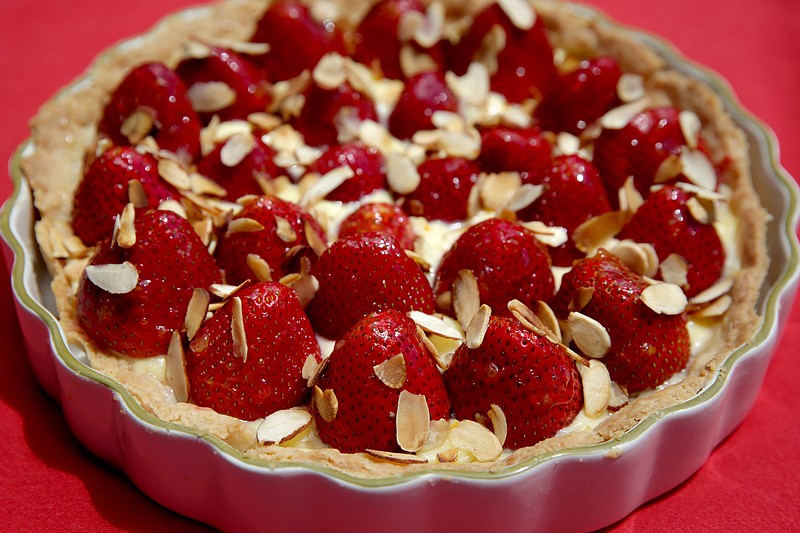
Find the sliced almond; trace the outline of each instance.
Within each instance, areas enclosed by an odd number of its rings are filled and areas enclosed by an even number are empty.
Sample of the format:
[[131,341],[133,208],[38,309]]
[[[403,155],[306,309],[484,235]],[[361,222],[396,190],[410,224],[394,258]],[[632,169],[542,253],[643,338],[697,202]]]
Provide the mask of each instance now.
[[542,325],[549,333],[548,337],[551,338],[556,339],[560,342],[562,338],[559,321],[551,307],[545,301],[537,301],[533,309],[532,310],[535,316],[538,318]]
[[391,190],[402,195],[412,193],[419,186],[421,179],[416,166],[410,158],[401,154],[392,152],[386,155],[386,175],[388,184]]
[[681,288],[677,285],[670,283],[656,283],[645,288],[641,293],[640,298],[643,303],[652,310],[659,314],[672,315],[677,315],[683,312],[686,308],[688,302],[686,296]]
[[232,168],[237,166],[251,153],[255,146],[255,139],[251,133],[246,132],[236,133],[227,139],[220,151],[220,161],[225,167]]
[[612,109],[605,113],[598,121],[599,125],[604,129],[617,130],[624,128],[630,121],[642,112],[648,107],[649,103],[648,98],[642,98],[624,104],[618,107]]
[[645,96],[645,91],[644,80],[642,76],[638,74],[629,73],[625,73],[619,78],[616,89],[619,99],[623,102],[629,102],[641,99]]
[[708,224],[713,221],[711,213],[706,208],[697,197],[690,197],[686,203],[687,208],[691,216],[698,222],[702,224]]
[[570,239],[566,228],[559,226],[549,226],[540,221],[525,221],[520,224],[533,233],[538,241],[550,247],[558,247],[565,243]]
[[694,318],[713,318],[722,316],[731,307],[733,300],[731,296],[726,294],[706,305],[701,308],[692,314]]
[[265,230],[264,226],[256,220],[246,217],[237,217],[229,222],[226,232],[227,235],[243,232],[255,232]]
[[136,244],[135,217],[135,211],[134,204],[130,203],[127,203],[122,212],[119,218],[119,230],[116,239],[116,243],[119,247],[127,249],[132,247]]
[[189,173],[191,191],[199,195],[209,195],[223,198],[227,195],[227,191],[216,182],[196,172]]
[[464,338],[464,335],[453,326],[438,317],[417,311],[409,311],[406,315],[410,318],[425,331],[447,338],[459,340]]
[[715,300],[730,291],[733,285],[733,280],[730,278],[722,278],[716,282],[710,287],[699,293],[692,298],[691,303],[694,305],[704,304]]
[[492,423],[492,429],[501,446],[503,445],[507,437],[507,430],[508,430],[506,417],[501,407],[495,404],[491,404],[490,409],[487,414]]
[[310,364],[308,357],[304,365],[303,372],[303,376],[305,379],[306,373],[310,374],[307,378],[307,387],[311,388],[315,386],[317,382],[324,372],[327,367],[329,362],[329,358],[325,357],[318,363],[314,360],[313,362],[316,366],[312,368],[306,369],[306,365]]
[[523,184],[515,191],[505,208],[511,211],[517,212],[529,206],[539,198],[544,190],[544,185]]
[[250,270],[259,281],[265,282],[272,281],[271,268],[267,262],[257,254],[251,253],[247,255],[246,262],[247,265]]
[[688,110],[684,110],[679,113],[679,124],[687,145],[690,149],[695,149],[698,147],[699,135],[702,127],[702,123],[696,113]]
[[584,411],[587,416],[593,418],[602,415],[606,410],[609,404],[611,397],[611,387],[612,383],[606,366],[600,361],[594,359],[589,362],[589,367],[578,367],[582,380],[584,400]]
[[425,396],[411,393],[406,390],[402,390],[399,395],[398,400],[396,418],[396,437],[398,445],[405,451],[414,452],[422,448],[427,438],[430,425],[430,415],[427,401]]
[[536,13],[528,0],[498,0],[498,4],[502,10],[508,17],[516,28],[526,31],[531,29],[536,22]]
[[132,179],[128,181],[128,201],[136,208],[145,208],[149,206],[149,203],[141,181],[137,179]]
[[462,328],[466,330],[478,310],[480,306],[480,296],[477,281],[472,271],[468,269],[462,269],[458,273],[453,283],[453,299],[452,304],[456,317]]
[[238,285],[222,284],[213,284],[209,286],[209,292],[214,295],[224,300],[229,299],[237,293],[244,287],[250,283],[250,280],[247,280]]
[[670,153],[660,164],[655,173],[653,184],[661,184],[671,180],[681,174],[683,167],[680,157]]
[[588,253],[601,246],[617,235],[628,220],[629,215],[620,211],[611,211],[588,219],[577,227],[572,234],[573,241],[578,249],[583,252]]
[[592,287],[580,287],[574,293],[568,307],[569,311],[579,311],[585,308],[591,300],[593,296],[594,288]]
[[191,185],[189,175],[185,169],[176,161],[169,159],[161,159],[158,164],[158,173],[163,179],[176,188],[180,190],[188,190]]
[[440,2],[432,2],[428,7],[421,24],[417,26],[413,34],[414,41],[424,48],[431,48],[437,44],[441,39],[444,31],[445,21],[445,10],[444,5]]
[[610,253],[617,257],[634,272],[640,275],[646,275],[651,269],[650,258],[641,245],[630,239],[625,239],[614,244],[614,245],[607,248]]
[[641,194],[635,186],[634,180],[632,176],[629,176],[620,189],[618,193],[620,208],[620,210],[631,214],[635,213],[644,202],[644,200]]
[[231,330],[233,342],[233,349],[234,355],[241,358],[245,363],[247,360],[248,350],[248,346],[245,329],[244,322],[243,308],[241,298],[237,297],[233,297],[232,302],[233,307],[232,309]]
[[355,174],[352,168],[348,166],[341,166],[330,171],[321,176],[315,181],[311,185],[303,194],[300,200],[300,204],[306,206],[324,198],[330,193],[334,191],[346,181],[354,176]]
[[581,146],[580,138],[567,132],[560,132],[557,136],[556,145],[560,154],[565,155],[573,155],[578,154]]
[[132,145],[137,145],[147,137],[153,129],[155,112],[151,109],[146,107],[139,107],[130,115],[123,122],[120,129],[120,133],[127,138]]
[[688,277],[689,264],[683,257],[676,253],[672,253],[663,260],[660,265],[661,278],[665,282],[674,284],[680,287],[688,287]]
[[172,212],[185,219],[187,219],[188,215],[186,210],[181,203],[176,200],[172,199],[167,199],[159,203],[158,210],[164,211],[168,211]]
[[286,218],[278,216],[274,217],[276,224],[276,233],[280,240],[286,243],[291,243],[297,241],[297,234],[291,224]]
[[118,264],[88,265],[85,270],[87,277],[94,285],[108,293],[115,294],[127,294],[134,290],[138,284],[138,271],[132,263],[125,261],[124,263]]
[[171,336],[165,361],[165,374],[167,385],[171,387],[177,402],[187,402],[189,395],[189,385],[185,370],[185,360],[182,339],[179,330],[174,330]]
[[208,82],[199,82],[195,83],[187,89],[187,95],[194,110],[200,113],[212,113],[226,108],[234,104],[237,99],[237,93],[229,86],[225,83],[220,81],[210,81]]
[[572,340],[581,352],[591,358],[602,358],[607,354],[611,346],[611,340],[608,331],[596,320],[579,312],[574,311],[569,313],[568,319],[568,323]]
[[703,188],[711,190],[716,189],[717,181],[716,171],[711,162],[705,154],[698,150],[682,150],[680,156],[683,174],[694,184]]
[[388,387],[394,389],[398,389],[402,388],[406,380],[406,365],[404,357],[402,353],[398,353],[392,357],[373,367],[373,371],[380,381]]
[[256,433],[256,437],[259,444],[266,445],[281,444],[290,440],[296,437],[306,430],[311,427],[313,418],[309,412],[304,409],[283,409],[275,412],[267,416],[259,425]]
[[488,328],[491,315],[491,309],[487,304],[482,304],[472,318],[466,330],[466,344],[469,349],[477,349],[482,343]]
[[324,89],[336,89],[346,82],[345,60],[342,56],[335,52],[331,52],[324,55],[318,62],[312,73],[312,78],[317,85]]
[[319,386],[314,385],[313,392],[313,396],[315,407],[324,421],[331,422],[335,419],[338,411],[338,400],[333,390],[331,389],[322,390]]
[[490,89],[490,80],[488,72],[483,64],[476,62],[472,62],[464,75],[459,77],[451,71],[446,72],[445,77],[448,86],[457,97],[459,101],[475,106],[482,106],[489,95]]
[[426,463],[429,461],[424,457],[409,453],[392,452],[370,449],[366,449],[365,452],[369,455],[377,459],[399,465],[422,464]]
[[519,172],[503,172],[501,173],[493,173],[485,175],[482,180],[479,192],[481,201],[485,208],[494,211],[498,212],[506,207],[522,184]]
[[317,256],[321,256],[323,252],[327,249],[327,245],[319,235],[312,225],[305,221],[304,230],[305,240]]
[[432,265],[422,256],[414,251],[409,249],[405,249],[404,252],[407,256],[425,272],[431,272]]
[[204,288],[195,288],[189,301],[184,319],[184,326],[186,330],[188,339],[192,340],[204,322],[208,309],[210,301],[210,295]]
[[469,420],[462,420],[450,431],[450,440],[457,449],[462,450],[470,454],[479,462],[486,462],[496,460],[502,455],[503,447],[495,434],[484,426],[476,422]]
[[304,309],[311,303],[319,288],[319,283],[316,277],[309,275],[299,277],[301,278],[291,285],[297,294],[298,299],[301,305]]

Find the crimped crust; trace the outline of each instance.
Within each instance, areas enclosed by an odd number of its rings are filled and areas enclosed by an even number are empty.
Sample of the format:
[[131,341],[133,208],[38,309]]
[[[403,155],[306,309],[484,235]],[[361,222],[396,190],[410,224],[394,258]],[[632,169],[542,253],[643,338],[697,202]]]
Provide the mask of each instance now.
[[[725,160],[723,181],[732,189],[731,207],[738,221],[740,265],[731,293],[733,304],[724,317],[721,332],[711,348],[692,360],[683,380],[632,401],[594,429],[562,434],[533,446],[511,452],[495,462],[399,465],[378,461],[364,454],[344,454],[332,449],[305,449],[257,445],[254,425],[185,403],[175,403],[157,379],[133,371],[125,360],[93,351],[77,323],[74,296],[74,284],[88,257],[67,260],[59,246],[73,234],[70,227],[72,196],[81,179],[87,154],[94,154],[98,126],[108,96],[130,68],[145,61],[158,60],[174,67],[181,59],[182,45],[189,38],[248,40],[268,3],[260,0],[229,0],[192,11],[192,17],[179,14],[165,20],[150,32],[118,46],[100,56],[82,79],[44,105],[31,123],[32,145],[22,159],[22,170],[34,189],[35,205],[41,218],[36,224],[37,237],[51,274],[62,327],[77,347],[84,346],[93,367],[124,385],[145,408],[159,418],[218,436],[247,455],[268,461],[316,463],[361,478],[390,477],[417,470],[469,470],[496,471],[548,452],[596,443],[617,437],[654,412],[696,396],[717,374],[717,370],[733,350],[752,338],[761,321],[754,308],[768,262],[765,245],[766,216],[751,185],[746,138],[723,109],[720,99],[705,84],[668,69],[658,55],[602,19],[587,18],[568,4],[545,0],[533,2],[548,29],[553,45],[581,58],[610,54],[618,59],[623,71],[641,74],[653,103],[670,103],[697,114],[703,125],[704,138],[715,162]],[[452,0],[445,2],[450,13],[481,8],[486,0],[463,3]],[[343,10],[357,21],[370,4],[340,0],[349,7]]]

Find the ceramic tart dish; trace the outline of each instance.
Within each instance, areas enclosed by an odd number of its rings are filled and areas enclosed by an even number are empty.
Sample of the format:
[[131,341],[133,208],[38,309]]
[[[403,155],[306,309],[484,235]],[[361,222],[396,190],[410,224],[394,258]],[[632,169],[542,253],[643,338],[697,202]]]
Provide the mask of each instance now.
[[[80,78],[43,106],[11,165],[16,192],[2,210],[2,227],[30,363],[43,387],[60,402],[73,433],[95,454],[122,470],[144,493],[180,513],[226,530],[589,530],[608,525],[689,477],[752,408],[798,280],[797,187],[778,164],[773,136],[740,107],[723,83],[650,36],[617,26],[588,8],[564,2],[320,1],[304,4],[230,0],[174,14],[149,32],[106,51]],[[298,521],[297,509],[313,510],[313,524]],[[589,498],[581,513],[564,511]]]

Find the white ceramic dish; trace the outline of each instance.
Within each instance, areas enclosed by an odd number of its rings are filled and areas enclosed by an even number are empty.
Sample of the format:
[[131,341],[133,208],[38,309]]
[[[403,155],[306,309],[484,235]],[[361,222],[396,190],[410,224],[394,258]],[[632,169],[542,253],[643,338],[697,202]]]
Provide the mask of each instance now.
[[[173,510],[228,531],[435,531],[446,530],[471,531],[586,531],[613,523],[650,499],[678,485],[702,465],[716,445],[741,422],[753,405],[797,287],[800,258],[795,232],[798,218],[798,187],[778,164],[777,145],[771,133],[740,107],[724,82],[676,54],[669,46],[648,35],[631,32],[637,40],[655,49],[673,67],[706,82],[718,91],[728,111],[748,136],[756,190],[772,216],[768,236],[770,267],[758,304],[765,323],[752,341],[732,354],[706,389],[693,399],[653,414],[619,438],[603,444],[540,456],[498,474],[434,473],[379,480],[356,479],[314,465],[272,465],[246,458],[222,441],[154,418],[120,385],[95,371],[69,350],[55,316],[47,274],[32,236],[34,214],[29,190],[15,158],[11,167],[16,191],[3,208],[0,222],[22,329],[33,370],[46,391],[58,401],[73,432],[94,454],[122,470],[144,493]],[[576,8],[588,16],[600,16],[587,8]],[[575,501],[583,502],[580,513],[573,512]]]

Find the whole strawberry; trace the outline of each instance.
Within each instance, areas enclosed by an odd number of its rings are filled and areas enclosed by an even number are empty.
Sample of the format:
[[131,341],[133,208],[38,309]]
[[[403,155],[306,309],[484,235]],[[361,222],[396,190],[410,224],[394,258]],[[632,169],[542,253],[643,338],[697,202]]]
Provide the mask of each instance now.
[[336,145],[329,148],[309,169],[322,175],[339,167],[350,167],[353,171],[354,175],[343,183],[333,191],[326,195],[326,199],[333,201],[350,202],[357,201],[362,197],[375,191],[386,187],[384,159],[380,152],[373,147],[366,146],[359,142],[355,142],[344,145]]
[[518,220],[538,220],[549,226],[557,226],[564,227],[570,236],[569,240],[561,246],[549,250],[554,264],[561,266],[570,266],[574,260],[581,258],[584,254],[578,251],[571,237],[573,230],[588,219],[606,212],[612,209],[602,180],[596,168],[592,163],[576,155],[554,157],[546,172],[538,179],[529,179],[528,182],[543,185],[542,193],[534,202],[516,213]]
[[361,206],[341,222],[338,236],[341,238],[359,233],[376,232],[387,234],[395,238],[403,249],[413,250],[416,236],[408,216],[396,205],[384,203],[368,203]]
[[461,420],[474,420],[476,415],[486,416],[494,404],[501,409],[507,421],[507,435],[504,446],[513,449],[532,445],[555,434],[570,423],[581,410],[583,397],[581,379],[574,362],[562,348],[545,337],[531,332],[514,319],[491,316],[482,343],[476,348],[469,349],[465,343],[457,349],[444,378],[454,414]]
[[489,305],[496,315],[510,315],[507,306],[509,301],[516,299],[529,306],[539,300],[549,299],[554,293],[554,282],[550,268],[550,258],[544,245],[538,241],[533,233],[520,225],[506,220],[495,218],[476,224],[468,229],[445,254],[435,277],[434,290],[441,312],[450,312],[453,298],[453,284],[460,271],[469,270],[476,279],[481,303]]
[[272,279],[277,280],[294,270],[293,252],[298,247],[310,247],[306,231],[316,233],[321,243],[326,241],[324,233],[314,218],[298,205],[270,195],[266,195],[251,199],[245,203],[244,207],[229,223],[226,230],[219,240],[215,254],[218,264],[225,274],[226,282],[233,284],[238,284],[256,277],[247,258],[253,253],[268,264]]
[[459,157],[445,157],[447,158],[428,159],[417,168],[421,181],[414,191],[403,196],[402,208],[410,215],[424,217],[430,220],[459,221],[468,218],[468,201],[471,190],[479,178],[480,169],[476,163]]
[[258,22],[251,42],[266,43],[270,46],[268,53],[253,56],[253,60],[264,69],[270,81],[275,82],[290,79],[300,74],[304,69],[313,70],[320,58],[330,51],[344,54],[344,46],[341,32],[330,19],[324,25],[313,18],[308,7],[300,2],[289,0],[282,0],[273,3]]
[[484,172],[495,173],[508,171],[521,173],[524,182],[542,175],[550,167],[552,147],[548,141],[542,134],[541,129],[536,126],[528,128],[516,128],[501,126],[494,126],[481,129],[481,151],[477,161]]
[[367,316],[354,325],[337,344],[317,385],[321,391],[332,391],[339,403],[334,416],[323,417],[318,408],[315,413],[316,425],[321,441],[346,453],[362,452],[368,449],[388,451],[401,451],[397,438],[397,424],[398,400],[402,391],[425,396],[431,421],[449,417],[450,405],[441,375],[431,355],[418,336],[415,323],[398,311],[390,310]]
[[677,254],[685,260],[688,268],[684,291],[690,298],[714,284],[720,278],[725,262],[725,252],[715,227],[709,220],[698,220],[693,213],[688,204],[694,195],[674,186],[665,186],[650,195],[617,237],[621,239],[631,239],[637,242],[652,244],[660,260],[665,260],[670,254]]
[[403,313],[413,310],[429,313],[433,312],[433,296],[431,288],[420,267],[408,256],[393,237],[379,233],[361,233],[337,239],[320,257],[311,270],[319,283],[319,288],[307,311],[316,331],[321,335],[330,339],[339,339],[359,320],[368,314],[384,310],[394,309]]
[[161,63],[146,63],[131,70],[114,91],[105,109],[98,130],[109,137],[114,144],[119,145],[135,144],[149,134],[153,136],[160,148],[173,152],[187,160],[194,160],[200,152],[200,137],[201,123],[188,98],[185,86],[180,78],[168,67]]
[[[198,172],[203,175],[213,180],[226,190],[226,199],[234,201],[243,196],[254,194],[263,194],[263,189],[259,183],[260,179],[267,182],[287,173],[274,162],[275,151],[263,142],[260,135],[252,135],[252,149],[239,161],[223,163],[222,155],[227,143],[220,144],[198,162]],[[228,142],[233,142],[230,138]]]
[[355,118],[360,121],[368,120],[377,120],[375,106],[368,96],[355,90],[347,83],[343,83],[334,89],[326,89],[313,84],[303,94],[305,101],[299,116],[293,117],[291,123],[294,128],[303,135],[306,144],[313,146],[329,146],[337,143],[338,135],[337,125],[342,118],[346,117],[350,119]]
[[[134,225],[136,239],[132,247],[124,248],[110,238],[102,242],[81,279],[77,294],[77,314],[80,325],[94,344],[105,352],[133,357],[150,357],[165,354],[173,331],[182,327],[189,301],[195,288],[205,288],[220,281],[220,273],[212,258],[189,222],[174,213],[166,211],[149,211],[136,217]],[[113,270],[109,274],[109,264]]]
[[112,234],[115,219],[130,200],[129,182],[134,179],[141,183],[147,205],[142,208],[156,208],[163,200],[175,197],[174,189],[160,178],[158,172],[158,162],[154,156],[140,153],[131,147],[115,147],[105,152],[91,163],[77,189],[73,201],[73,229],[85,244],[92,245]]
[[[617,258],[601,250],[597,255],[580,261],[563,277],[560,289],[553,301],[553,308],[560,319],[566,319],[570,311],[575,310],[599,322],[607,330],[611,342],[609,350],[602,358],[613,380],[630,393],[652,388],[664,382],[686,365],[690,354],[690,347],[685,314],[659,314],[644,303],[641,296],[648,284]],[[580,301],[589,293],[588,303]]]
[[417,131],[435,129],[432,120],[433,113],[437,111],[458,112],[458,102],[452,92],[446,84],[442,74],[437,72],[423,72],[408,79],[397,103],[389,118],[388,127],[393,135],[401,139],[410,139]]
[[315,335],[294,291],[280,283],[265,282],[252,285],[239,291],[200,328],[185,352],[185,365],[191,399],[197,405],[210,408],[217,412],[245,420],[256,420],[278,410],[291,408],[303,402],[308,393],[307,379],[303,377],[303,368],[309,356],[319,363],[321,356]]
[[[196,111],[204,123],[208,123],[212,116],[217,115],[224,121],[236,118],[245,118],[249,113],[266,111],[271,99],[264,74],[244,57],[231,50],[218,47],[212,47],[207,57],[186,59],[176,66],[176,74],[182,79],[190,94],[198,90],[202,96],[202,84],[224,84],[232,96],[218,101],[213,98],[198,96],[194,99]],[[201,104],[199,109],[197,103]]]

